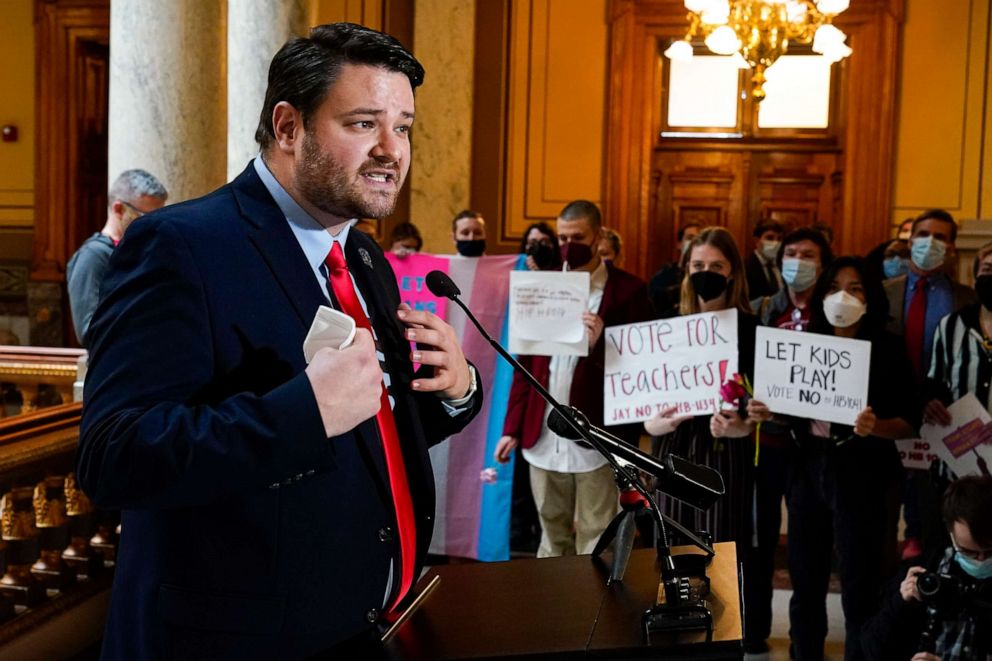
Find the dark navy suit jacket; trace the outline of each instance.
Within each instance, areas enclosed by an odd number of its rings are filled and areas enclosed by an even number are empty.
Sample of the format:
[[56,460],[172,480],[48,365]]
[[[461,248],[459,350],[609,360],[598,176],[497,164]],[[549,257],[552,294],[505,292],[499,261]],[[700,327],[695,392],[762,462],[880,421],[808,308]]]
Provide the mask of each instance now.
[[[236,180],[203,198],[167,207],[133,224],[115,253],[91,331],[92,343],[77,464],[79,484],[99,507],[122,509],[122,534],[103,654],[108,659],[183,658],[296,658],[313,654],[369,628],[382,607],[397,536],[385,462],[373,418],[342,436],[327,439],[305,369],[302,343],[318,306],[327,302],[286,220],[251,165]],[[400,302],[394,275],[377,244],[360,232],[350,232],[345,253],[370,312],[386,360],[416,516],[419,570],[431,538],[435,499],[428,447],[463,428],[479,409],[481,390],[468,410],[453,419],[435,394],[411,392],[410,348],[393,313]]]

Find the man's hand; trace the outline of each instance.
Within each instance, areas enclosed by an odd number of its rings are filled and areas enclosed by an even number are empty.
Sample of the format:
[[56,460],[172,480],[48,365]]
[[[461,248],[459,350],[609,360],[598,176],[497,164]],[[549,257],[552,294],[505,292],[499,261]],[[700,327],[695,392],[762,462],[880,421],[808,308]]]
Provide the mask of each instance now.
[[519,444],[518,439],[508,435],[507,435],[500,438],[497,444],[494,457],[497,462],[503,464],[508,463],[513,452]]
[[867,407],[859,413],[856,419],[853,432],[858,436],[865,437],[871,435],[876,425],[877,419],[871,407]]
[[305,371],[315,396],[327,437],[337,436],[348,431],[377,414],[380,408],[383,376],[375,351],[375,346],[370,332],[364,329],[357,329],[353,342],[348,348],[341,350],[325,348],[319,350]]
[[654,416],[643,423],[645,431],[652,436],[662,436],[672,432],[683,422],[692,416],[676,416],[677,407],[671,406],[658,411]]
[[590,349],[595,347],[604,329],[604,323],[602,318],[595,314],[587,311],[583,313],[583,322],[586,326]]
[[934,399],[927,403],[924,409],[923,416],[924,422],[944,426],[950,425],[952,421],[950,413],[941,401]]
[[753,429],[753,425],[746,420],[741,418],[738,412],[721,410],[713,414],[710,420],[710,427],[711,435],[715,438],[720,438],[724,437],[733,438],[737,438],[744,437],[750,434]]
[[918,575],[926,571],[924,567],[914,566],[909,569],[905,578],[900,585],[900,594],[903,600],[907,602],[913,600],[922,601],[918,586]]
[[[434,367],[434,377],[427,379],[417,379],[412,382],[411,387],[417,391],[438,393],[448,400],[460,399],[467,394],[471,384],[470,372],[453,328],[430,311],[414,311],[404,303],[399,306],[397,312],[398,318],[409,327],[405,338],[418,344],[411,356],[412,361]],[[431,347],[434,349],[425,349],[421,347]]]
[[766,404],[752,398],[748,401],[747,405],[748,421],[756,424],[760,422],[765,422],[769,421],[773,418],[773,414]]

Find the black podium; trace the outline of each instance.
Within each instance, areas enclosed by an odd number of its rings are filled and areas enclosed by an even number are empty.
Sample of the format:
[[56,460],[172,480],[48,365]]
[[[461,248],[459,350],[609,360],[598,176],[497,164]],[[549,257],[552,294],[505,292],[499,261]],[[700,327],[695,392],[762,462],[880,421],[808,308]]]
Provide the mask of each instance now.
[[[742,659],[741,606],[737,558],[734,543],[720,543],[707,573],[712,584],[708,602],[714,617],[714,640],[706,644],[704,633],[681,634],[646,645],[641,628],[641,615],[658,600],[659,572],[653,549],[634,550],[623,582],[607,586],[609,553],[603,561],[584,556],[438,566],[427,573],[418,585],[422,587],[439,575],[442,581],[417,611],[398,629],[386,648],[394,659],[502,659],[663,658]],[[674,554],[697,552],[693,546],[673,549]]]

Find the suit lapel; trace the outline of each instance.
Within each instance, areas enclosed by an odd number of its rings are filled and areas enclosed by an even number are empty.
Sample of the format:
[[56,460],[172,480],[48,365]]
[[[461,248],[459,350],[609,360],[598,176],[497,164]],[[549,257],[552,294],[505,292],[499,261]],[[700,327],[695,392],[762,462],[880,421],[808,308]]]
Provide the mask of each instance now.
[[[318,306],[326,304],[326,299],[315,278],[305,255],[290,228],[288,222],[256,173],[252,163],[233,183],[234,194],[243,216],[251,226],[248,236],[265,261],[295,310],[305,328],[309,328]],[[251,287],[251,283],[245,283],[245,287]]]

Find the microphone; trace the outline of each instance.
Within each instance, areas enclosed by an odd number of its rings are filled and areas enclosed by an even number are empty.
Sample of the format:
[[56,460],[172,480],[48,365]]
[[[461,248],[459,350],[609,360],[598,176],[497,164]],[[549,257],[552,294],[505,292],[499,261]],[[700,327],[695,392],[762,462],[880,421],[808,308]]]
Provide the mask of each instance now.
[[[658,489],[705,512],[726,492],[721,474],[712,468],[695,464],[675,455],[668,454],[662,460],[641,451],[611,434],[590,424],[585,415],[573,407],[563,407],[564,412],[554,409],[548,418],[548,428],[560,436],[586,445],[576,427],[580,428],[615,456],[656,478],[660,482]],[[573,421],[566,419],[570,415]]]
[[452,300],[460,295],[460,290],[451,278],[443,272],[438,270],[435,270],[428,273],[425,278],[425,282],[430,292],[437,297],[447,298]]

